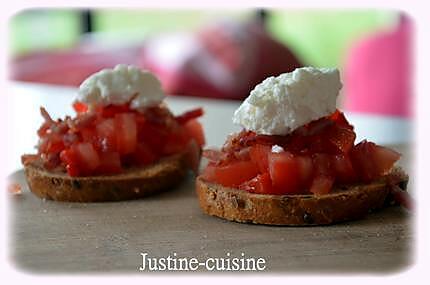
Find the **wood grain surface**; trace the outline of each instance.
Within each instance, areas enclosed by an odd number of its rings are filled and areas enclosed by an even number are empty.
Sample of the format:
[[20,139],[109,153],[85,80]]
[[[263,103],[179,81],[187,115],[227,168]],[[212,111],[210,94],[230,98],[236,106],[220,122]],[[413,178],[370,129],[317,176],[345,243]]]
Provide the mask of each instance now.
[[[153,257],[166,257],[175,253],[180,257],[195,257],[202,261],[209,257],[225,257],[228,251],[233,256],[239,256],[243,252],[246,257],[261,257],[266,259],[266,272],[286,273],[303,272],[310,274],[327,273],[391,273],[404,270],[413,263],[413,216],[399,207],[392,207],[370,214],[363,220],[329,226],[295,227],[262,226],[236,223],[205,215],[200,211],[194,191],[194,179],[190,174],[181,186],[168,192],[137,201],[86,204],[45,201],[38,198],[28,191],[22,170],[11,175],[10,179],[23,185],[23,195],[11,197],[11,236],[10,257],[18,269],[28,272],[47,273],[114,272],[152,274],[148,272],[141,273],[138,269],[141,264],[141,252]],[[407,146],[394,146],[404,154],[400,163],[406,170],[410,169],[411,153]]]

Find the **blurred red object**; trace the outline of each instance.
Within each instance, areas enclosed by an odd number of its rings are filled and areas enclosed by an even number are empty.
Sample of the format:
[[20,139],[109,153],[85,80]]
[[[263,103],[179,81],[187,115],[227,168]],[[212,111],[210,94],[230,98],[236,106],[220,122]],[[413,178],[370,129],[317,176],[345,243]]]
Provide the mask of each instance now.
[[411,79],[412,77],[411,44],[412,24],[406,15],[401,15],[398,24],[393,31],[383,32],[360,41],[350,52],[347,58],[345,73],[345,108],[352,111],[368,113],[409,117],[411,113],[412,89]]
[[86,47],[82,47],[71,51],[52,51],[38,52],[16,58],[10,63],[10,76],[12,80],[42,83],[60,85],[79,86],[82,81],[90,75],[104,68],[110,68],[120,63],[131,64],[136,63],[140,52],[140,48],[129,48],[107,51],[87,51]]
[[11,63],[11,79],[15,80],[63,85],[78,86],[89,75],[104,68],[111,68],[119,63],[133,64],[152,71],[160,78],[164,90],[169,94],[231,99],[243,99],[248,96],[250,90],[257,84],[269,76],[291,71],[302,65],[289,49],[271,37],[257,20],[245,23],[233,22],[219,22],[205,27],[194,33],[184,33],[164,34],[149,39],[139,46],[120,48],[113,50],[96,48],[92,46],[82,45],[70,51],[40,52],[13,59]]
[[248,23],[228,22],[219,22],[208,26],[195,34],[173,34],[160,36],[149,40],[146,44],[141,60],[141,65],[157,74],[161,80],[164,89],[169,94],[231,99],[245,99],[254,86],[267,77],[277,75],[284,72],[289,72],[302,65],[289,49],[271,37],[264,29],[260,22],[254,21]]

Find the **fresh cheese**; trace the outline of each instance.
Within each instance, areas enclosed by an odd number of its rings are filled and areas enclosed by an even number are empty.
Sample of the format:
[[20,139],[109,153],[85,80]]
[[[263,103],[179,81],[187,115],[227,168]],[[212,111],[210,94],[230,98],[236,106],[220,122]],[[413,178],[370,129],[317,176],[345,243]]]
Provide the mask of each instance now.
[[90,105],[100,105],[105,106],[110,104],[119,105],[129,102],[132,109],[137,109],[159,105],[165,97],[165,95],[161,88],[161,83],[153,74],[148,71],[144,71],[134,66],[120,64],[111,69],[104,69],[88,77],[80,86],[78,92],[77,100]]
[[276,77],[269,77],[255,87],[251,92],[249,96],[234,113],[233,122],[240,125],[246,129],[260,134],[269,135],[287,135],[299,127],[312,121],[323,117],[333,113],[336,109],[336,101],[339,91],[342,87],[338,70],[334,68],[324,68],[305,67],[296,69],[292,72],[282,74]]
[[280,153],[284,152],[284,150],[281,146],[277,145],[273,145],[271,149],[271,152],[274,153]]

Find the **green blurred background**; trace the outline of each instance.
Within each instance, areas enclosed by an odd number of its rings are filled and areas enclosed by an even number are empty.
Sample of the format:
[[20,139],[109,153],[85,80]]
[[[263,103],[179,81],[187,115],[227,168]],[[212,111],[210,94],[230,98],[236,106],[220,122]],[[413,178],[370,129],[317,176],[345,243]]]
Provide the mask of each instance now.
[[[267,9],[266,26],[270,33],[276,38],[289,46],[304,64],[316,66],[339,66],[346,51],[351,44],[362,37],[389,28],[395,23],[396,11],[338,10],[293,10]],[[140,41],[153,34],[164,31],[192,30],[211,20],[221,18],[235,18],[242,20],[255,16],[256,9],[228,10],[145,10],[116,9],[114,10],[96,9],[91,11],[93,24],[92,28],[94,37],[98,38],[107,45],[132,43]],[[13,17],[10,22],[10,52],[12,56],[24,55],[36,51],[54,49],[69,49],[78,44],[81,39],[82,31],[82,16],[80,10],[35,9],[22,11]]]

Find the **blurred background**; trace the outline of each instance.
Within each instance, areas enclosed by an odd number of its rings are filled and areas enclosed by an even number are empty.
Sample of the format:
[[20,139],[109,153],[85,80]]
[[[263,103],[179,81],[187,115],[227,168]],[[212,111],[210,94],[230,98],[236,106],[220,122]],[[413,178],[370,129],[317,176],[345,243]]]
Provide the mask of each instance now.
[[339,67],[344,85],[340,101],[347,111],[410,118],[412,93],[411,74],[413,69],[411,56],[412,24],[408,16],[398,11],[354,10],[290,10],[274,9],[210,10],[161,10],[109,9],[79,10],[36,9],[22,11],[10,20],[10,80],[43,83],[68,86],[78,86],[89,75],[103,68],[112,67],[119,63],[133,64],[152,71],[158,75],[167,94],[237,100],[243,100],[254,86],[269,76],[291,71],[300,66]]

